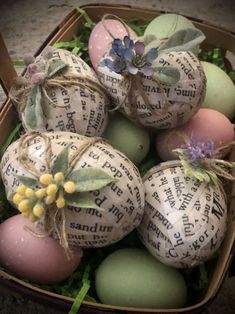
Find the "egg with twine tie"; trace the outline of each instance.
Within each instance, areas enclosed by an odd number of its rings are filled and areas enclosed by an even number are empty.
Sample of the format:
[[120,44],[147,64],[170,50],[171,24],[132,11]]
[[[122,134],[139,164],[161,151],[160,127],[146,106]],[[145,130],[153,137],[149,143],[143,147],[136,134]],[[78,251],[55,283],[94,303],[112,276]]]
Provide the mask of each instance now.
[[49,131],[67,131],[89,136],[98,136],[102,134],[108,122],[108,107],[109,101],[105,89],[100,83],[94,71],[79,57],[66,50],[48,47],[42,54],[35,58],[27,58],[26,62],[29,63],[24,77],[20,77],[15,80],[10,92],[10,97],[16,106],[24,127],[28,131],[32,130]]
[[227,209],[225,193],[221,183],[218,178],[220,176],[226,179],[234,179],[229,170],[235,166],[231,163],[217,159],[216,156],[208,158],[197,156],[193,147],[185,149],[178,149],[178,153],[180,157],[180,161],[170,161],[162,163],[154,167],[147,172],[143,179],[146,193],[146,198],[145,213],[141,223],[138,228],[138,232],[141,240],[151,254],[165,264],[178,268],[189,268],[203,263],[211,258],[220,246],[225,235],[227,222]]
[[45,231],[51,232],[53,237],[59,239],[62,246],[69,252],[69,246],[92,247],[103,247],[121,239],[139,225],[143,215],[144,207],[144,188],[139,172],[132,162],[120,152],[114,149],[100,138],[91,138],[68,132],[54,132],[42,133],[34,131],[25,134],[18,140],[10,145],[4,155],[1,162],[1,172],[7,196],[11,202],[21,213],[32,221],[37,222],[44,227]]
[[165,41],[161,41],[153,36],[147,36],[135,42],[126,35],[123,40],[117,39],[113,41],[111,50],[104,56],[100,63],[97,73],[100,81],[105,87],[110,95],[114,106],[113,110],[118,109],[133,120],[144,126],[159,129],[166,129],[175,127],[186,123],[199,109],[204,99],[206,91],[206,78],[202,67],[199,60],[192,52],[188,51],[193,47],[203,41],[205,37],[202,32],[196,29],[185,29],[177,32]]

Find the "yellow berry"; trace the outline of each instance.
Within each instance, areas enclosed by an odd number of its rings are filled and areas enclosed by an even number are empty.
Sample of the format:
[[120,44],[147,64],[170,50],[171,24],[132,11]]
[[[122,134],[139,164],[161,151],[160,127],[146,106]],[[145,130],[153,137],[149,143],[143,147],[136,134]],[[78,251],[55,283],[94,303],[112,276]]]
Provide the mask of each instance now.
[[33,189],[29,188],[28,187],[25,191],[25,196],[30,199],[31,197],[32,199],[35,195],[35,191]]
[[59,207],[59,209],[64,207],[65,205],[65,199],[62,197],[58,198],[56,201],[56,205],[58,209]]
[[75,192],[76,187],[74,182],[72,181],[68,181],[64,184],[64,188],[67,193],[71,193]]
[[12,200],[15,205],[19,205],[19,204],[23,199],[24,197],[18,193],[16,193],[16,195],[15,193],[12,199]]
[[41,199],[46,196],[46,190],[47,192],[46,188],[42,188],[40,189],[35,192],[36,197],[40,199]]
[[58,190],[58,188],[56,184],[49,184],[46,191],[47,193],[47,195],[51,196],[55,196],[55,195]]
[[30,204],[29,200],[25,199],[23,200],[19,203],[18,208],[20,212],[29,212],[31,209],[31,202]]
[[52,183],[53,179],[52,175],[47,173],[40,176],[40,183],[44,185],[50,185],[48,184]]
[[43,214],[44,214],[45,210],[40,204],[36,204],[33,208],[33,213],[35,216],[40,218]]
[[28,216],[28,218],[32,221],[30,222],[34,222],[39,219],[31,212]]
[[25,195],[26,187],[25,185],[20,185],[17,189],[16,191],[18,194]]
[[47,205],[51,205],[55,200],[55,196],[48,195],[45,199],[46,206]]
[[64,174],[61,172],[59,172],[55,174],[54,177],[55,182],[58,184],[62,182],[63,182],[64,178]]

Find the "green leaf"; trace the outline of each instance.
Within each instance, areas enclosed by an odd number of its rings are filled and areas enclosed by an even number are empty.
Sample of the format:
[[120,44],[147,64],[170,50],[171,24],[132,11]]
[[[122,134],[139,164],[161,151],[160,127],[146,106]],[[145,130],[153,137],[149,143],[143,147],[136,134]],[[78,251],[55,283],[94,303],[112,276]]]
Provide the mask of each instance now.
[[24,112],[24,121],[25,123],[27,128],[32,129],[37,129],[44,126],[44,116],[41,103],[41,93],[40,86],[34,86],[30,92],[28,97],[26,106]]
[[58,59],[52,59],[49,64],[47,71],[47,77],[50,78],[54,76],[56,74],[62,70],[66,69],[68,66],[68,64],[64,63],[62,60]]
[[97,205],[96,204],[93,199],[91,195],[88,193],[82,193],[76,192],[74,193],[65,195],[66,204],[71,206],[83,208],[91,208],[96,209],[102,211],[104,211],[104,209],[103,209]]
[[69,148],[71,145],[71,143],[69,143],[57,156],[52,166],[51,171],[52,175],[54,175],[59,172],[61,172],[65,175],[66,175],[68,168],[69,162],[68,157],[69,159]]
[[108,174],[104,171],[98,168],[88,167],[90,168],[82,168],[71,173],[71,174],[68,179],[75,182],[76,186],[76,191],[81,192],[85,192],[92,191],[100,189],[113,182],[117,181],[118,180],[114,178]]
[[164,43],[160,46],[159,50],[166,52],[175,51],[187,51],[193,48],[201,43],[205,38],[205,36],[200,30],[196,29],[188,28],[190,29],[186,29],[180,30],[175,33]]
[[157,80],[164,84],[169,85],[173,85],[177,83],[180,79],[180,72],[177,68],[169,66],[165,66],[163,67],[156,67],[154,68],[153,79]]
[[17,136],[19,131],[22,126],[22,124],[20,123],[16,125],[16,126],[10,134],[7,139],[4,143],[2,147],[0,149],[0,158],[2,157],[8,147],[16,137]]
[[17,179],[23,184],[28,187],[31,187],[37,184],[38,184],[38,180],[34,179],[30,177],[18,175],[16,175]]
[[87,265],[85,269],[84,274],[82,279],[82,283],[83,283],[81,288],[75,299],[69,312],[69,314],[76,314],[78,311],[86,295],[90,288],[90,280],[88,279],[90,271],[90,265]]

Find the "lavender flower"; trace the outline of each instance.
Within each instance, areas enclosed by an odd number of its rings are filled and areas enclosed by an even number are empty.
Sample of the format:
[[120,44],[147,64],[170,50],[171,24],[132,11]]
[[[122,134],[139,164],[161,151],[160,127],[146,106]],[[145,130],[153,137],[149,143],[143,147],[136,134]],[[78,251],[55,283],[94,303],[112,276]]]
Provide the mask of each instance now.
[[188,159],[189,163],[192,163],[201,159],[206,158],[211,158],[214,154],[214,143],[211,141],[207,141],[209,142],[198,142],[195,144],[190,144],[182,145],[181,147],[184,151],[184,152]]
[[106,66],[112,71],[119,73],[127,73],[135,75],[139,72],[147,76],[152,76],[153,73],[152,62],[157,58],[158,54],[157,48],[152,48],[144,55],[145,46],[143,42],[137,41],[136,43],[127,36],[125,36],[123,40],[118,39],[114,39],[111,50],[109,52],[108,58],[105,58],[101,63],[102,66]]

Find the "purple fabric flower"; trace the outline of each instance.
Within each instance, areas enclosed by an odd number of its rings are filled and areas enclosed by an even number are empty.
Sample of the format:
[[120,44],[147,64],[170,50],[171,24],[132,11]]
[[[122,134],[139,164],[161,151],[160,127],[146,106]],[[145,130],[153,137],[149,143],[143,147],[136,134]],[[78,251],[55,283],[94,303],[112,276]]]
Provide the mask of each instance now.
[[201,159],[214,157],[213,156],[215,152],[214,149],[214,143],[211,141],[207,141],[209,142],[198,142],[195,144],[190,144],[182,145],[181,147],[184,151],[184,152],[187,157],[189,162],[192,163]]
[[149,50],[146,54],[144,54],[145,46],[143,42],[137,41],[136,43],[127,36],[125,36],[122,42],[120,39],[115,39],[112,43],[112,47],[108,56],[111,58],[105,58],[101,63],[102,66],[106,66],[112,71],[119,73],[127,73],[135,75],[139,72],[147,76],[153,75],[152,62],[157,58],[158,54],[157,48],[153,48]]

